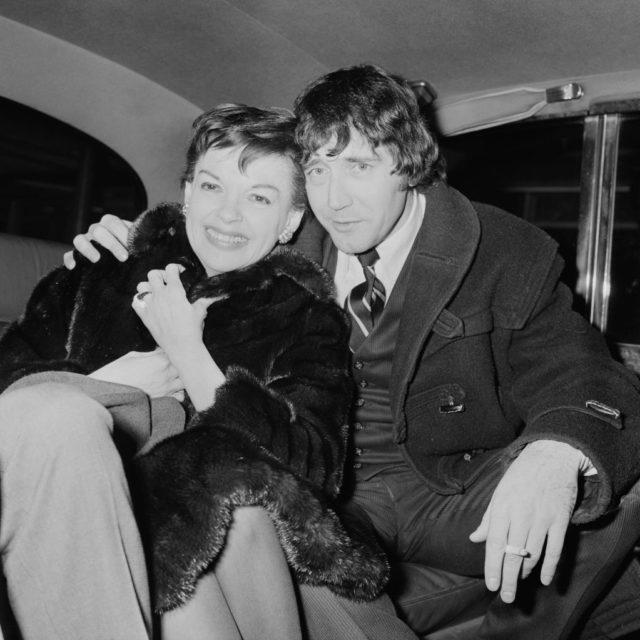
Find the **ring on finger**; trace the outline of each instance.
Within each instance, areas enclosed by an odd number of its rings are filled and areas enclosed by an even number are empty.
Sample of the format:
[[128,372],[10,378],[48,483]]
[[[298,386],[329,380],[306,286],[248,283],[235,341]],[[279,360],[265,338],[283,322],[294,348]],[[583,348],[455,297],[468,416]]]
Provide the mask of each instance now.
[[513,545],[507,544],[504,549],[504,553],[507,554],[519,556],[523,558],[530,557],[530,552],[526,548]]
[[141,309],[146,307],[146,302],[145,297],[152,292],[148,291],[143,291],[134,295],[133,300],[134,305]]

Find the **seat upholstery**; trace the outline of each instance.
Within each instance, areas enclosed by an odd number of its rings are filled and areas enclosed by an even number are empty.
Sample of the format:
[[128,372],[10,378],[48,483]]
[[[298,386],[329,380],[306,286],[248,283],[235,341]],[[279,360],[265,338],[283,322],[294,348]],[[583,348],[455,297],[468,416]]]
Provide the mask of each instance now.
[[62,257],[64,252],[69,249],[68,245],[39,239],[0,233],[0,335],[6,327],[22,313],[32,290],[38,280],[56,266],[62,264]]
[[[396,563],[392,568],[390,587],[399,614],[420,637],[430,640],[452,640],[456,638],[474,637],[473,633],[479,625],[486,609],[494,594],[487,590],[483,579],[478,578],[458,576],[451,573],[411,563]],[[429,633],[433,629],[441,629],[442,631]]]

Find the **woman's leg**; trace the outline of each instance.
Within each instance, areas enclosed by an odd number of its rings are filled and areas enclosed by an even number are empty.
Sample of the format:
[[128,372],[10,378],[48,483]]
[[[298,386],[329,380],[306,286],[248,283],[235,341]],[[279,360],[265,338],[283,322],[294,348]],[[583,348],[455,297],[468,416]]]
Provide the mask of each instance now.
[[131,506],[129,491],[120,457],[112,440],[112,418],[104,407],[72,386],[50,383],[10,390],[0,396],[0,455],[1,485],[0,549],[12,608],[25,639],[104,640],[145,640],[150,637],[150,625],[148,583],[142,546]]
[[241,640],[240,633],[219,584],[215,573],[211,572],[206,574],[199,580],[195,594],[185,605],[164,614],[161,619],[161,640]]
[[258,507],[245,507],[234,510],[234,517],[223,552],[215,568],[215,572],[231,611],[245,640],[271,638],[277,638],[281,640],[296,639],[301,637],[300,619],[291,574],[275,528],[266,511]]
[[223,551],[215,566],[214,573],[206,574],[198,583],[196,593],[187,604],[164,615],[162,619],[162,640],[223,640],[276,638],[280,640],[297,640],[302,637],[296,598],[289,569],[275,529],[267,513],[260,507],[236,508]]

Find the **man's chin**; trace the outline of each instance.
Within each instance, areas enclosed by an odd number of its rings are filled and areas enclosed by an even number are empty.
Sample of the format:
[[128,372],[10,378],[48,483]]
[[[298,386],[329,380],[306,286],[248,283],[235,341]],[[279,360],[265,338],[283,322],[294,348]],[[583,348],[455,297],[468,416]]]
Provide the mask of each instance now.
[[372,248],[360,237],[352,237],[346,234],[328,231],[334,245],[342,252],[348,254],[360,254]]
[[335,246],[342,252],[346,254],[354,255],[358,254],[363,253],[368,250],[368,247],[364,246],[360,243],[356,242],[343,242],[345,241],[339,243],[334,241]]

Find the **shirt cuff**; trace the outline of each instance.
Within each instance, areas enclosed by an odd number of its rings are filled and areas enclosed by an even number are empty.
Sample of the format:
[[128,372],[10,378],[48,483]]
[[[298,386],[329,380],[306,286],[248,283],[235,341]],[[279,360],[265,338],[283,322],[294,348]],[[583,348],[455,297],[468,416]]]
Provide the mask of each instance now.
[[596,468],[592,463],[589,457],[588,457],[580,451],[578,450],[581,456],[580,465],[579,469],[581,474],[585,477],[596,475],[598,472]]

